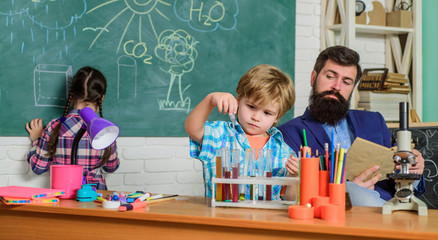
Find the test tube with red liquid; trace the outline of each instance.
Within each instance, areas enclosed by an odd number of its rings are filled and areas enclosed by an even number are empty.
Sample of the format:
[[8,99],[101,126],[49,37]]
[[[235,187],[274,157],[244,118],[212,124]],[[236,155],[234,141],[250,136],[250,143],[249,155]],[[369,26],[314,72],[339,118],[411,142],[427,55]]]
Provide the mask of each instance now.
[[[230,152],[227,148],[222,151],[223,169],[224,178],[231,178],[231,163]],[[226,183],[225,183],[223,187],[223,200],[226,202],[230,202],[231,198],[231,185]]]
[[[231,157],[232,177],[234,179],[238,179],[240,174],[240,149],[233,149],[231,152],[232,159]],[[233,184],[232,187],[232,201],[234,202],[238,202],[240,192],[239,191],[239,184]]]
[[[273,156],[272,149],[266,149],[265,152],[265,165],[266,177],[268,178],[272,178],[272,160]],[[266,196],[265,200],[267,201],[271,201],[272,197],[272,185],[266,185]]]

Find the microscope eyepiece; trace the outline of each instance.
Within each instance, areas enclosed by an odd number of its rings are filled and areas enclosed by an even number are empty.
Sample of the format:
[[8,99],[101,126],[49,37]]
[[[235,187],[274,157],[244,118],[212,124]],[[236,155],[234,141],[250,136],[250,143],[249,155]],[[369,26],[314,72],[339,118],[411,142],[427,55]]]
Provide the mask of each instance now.
[[400,102],[399,105],[399,118],[400,124],[399,126],[400,130],[408,130],[409,128],[409,103],[407,102]]

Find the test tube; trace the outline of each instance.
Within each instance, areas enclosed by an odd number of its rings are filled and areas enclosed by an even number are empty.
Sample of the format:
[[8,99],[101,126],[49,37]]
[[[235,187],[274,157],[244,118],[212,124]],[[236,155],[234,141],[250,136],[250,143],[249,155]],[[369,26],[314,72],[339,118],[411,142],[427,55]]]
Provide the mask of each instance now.
[[[245,150],[244,161],[242,177],[244,178],[248,176],[249,166],[251,156],[252,152],[251,149],[247,149]],[[242,184],[240,187],[240,191],[239,200],[245,200],[246,190],[247,189],[246,184]]]
[[[221,149],[221,160],[222,174],[222,178],[225,178],[225,174],[224,176],[225,170],[225,160],[227,153],[228,148],[224,147],[222,148]],[[225,198],[225,184],[222,184],[222,201],[225,201],[224,196]]]
[[[239,178],[240,172],[240,149],[233,149],[231,154],[232,154],[231,164],[232,170],[232,178],[235,179]],[[232,187],[232,201],[234,202],[238,202],[239,196],[239,184],[233,184]]]
[[[251,153],[249,163],[249,171],[250,177],[255,177],[255,167],[256,151],[255,149],[251,149]],[[252,184],[250,184],[250,198],[251,200],[255,200],[254,197],[254,185]]]
[[[272,149],[266,149],[265,154],[265,163],[266,177],[268,178],[272,178],[272,158],[273,156]],[[266,185],[266,196],[265,200],[267,201],[271,201],[272,197],[272,185]]]
[[[264,163],[265,159],[264,154],[264,150],[260,148],[257,161],[257,176],[262,177],[264,177]],[[266,185],[260,184],[258,186],[258,200],[263,200],[264,198],[264,186]]]
[[[226,148],[222,150],[222,154],[223,166],[223,172],[224,178],[231,178],[231,174],[230,151]],[[225,202],[229,202],[231,198],[231,191],[230,193],[231,187],[229,183],[227,184],[228,183],[224,184],[223,189],[224,190],[222,195]]]
[[[221,152],[222,151],[218,150],[216,152],[216,178],[222,178],[222,161]],[[216,201],[222,201],[222,190],[223,184],[221,183],[216,183]]]

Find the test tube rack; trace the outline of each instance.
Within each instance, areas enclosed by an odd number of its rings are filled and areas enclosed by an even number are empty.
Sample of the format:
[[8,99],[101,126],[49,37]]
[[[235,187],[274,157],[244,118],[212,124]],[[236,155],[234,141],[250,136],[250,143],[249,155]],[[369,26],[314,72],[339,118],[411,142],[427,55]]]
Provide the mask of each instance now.
[[[287,209],[291,205],[297,205],[297,200],[292,201],[274,200],[268,201],[256,200],[256,191],[253,191],[252,201],[247,199],[243,201],[234,202],[216,201],[216,191],[212,190],[211,207],[232,207],[255,208],[278,209]],[[242,184],[246,185],[251,184],[254,186],[259,185],[286,185],[288,186],[295,185],[298,190],[298,188],[300,181],[299,177],[244,177],[236,179],[228,178],[218,178],[212,177],[212,183],[216,189],[216,184]]]

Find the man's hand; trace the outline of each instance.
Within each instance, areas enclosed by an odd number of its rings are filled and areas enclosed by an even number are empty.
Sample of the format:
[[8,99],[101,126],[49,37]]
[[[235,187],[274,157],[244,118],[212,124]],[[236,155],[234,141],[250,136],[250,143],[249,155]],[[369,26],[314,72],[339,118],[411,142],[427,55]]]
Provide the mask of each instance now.
[[28,131],[31,142],[38,138],[42,136],[43,129],[42,122],[44,120],[40,119],[37,118],[32,120],[31,121],[30,123],[26,123],[26,130]]
[[415,156],[416,165],[410,166],[409,171],[411,173],[423,174],[424,169],[425,165],[425,161],[423,157],[422,156],[421,152],[415,149],[412,149],[411,151]]
[[[409,166],[409,173],[423,174],[424,169],[425,165],[425,161],[423,157],[422,156],[421,152],[415,149],[413,149],[410,151],[414,154],[415,158],[415,164]],[[400,165],[397,165],[396,168],[399,169],[400,169]]]
[[361,174],[350,180],[350,181],[355,183],[363,187],[370,189],[374,189],[374,186],[380,178],[381,176],[381,174],[379,173],[368,181],[363,181],[366,179],[380,168],[378,165],[375,165],[368,169],[367,169],[361,173]]

